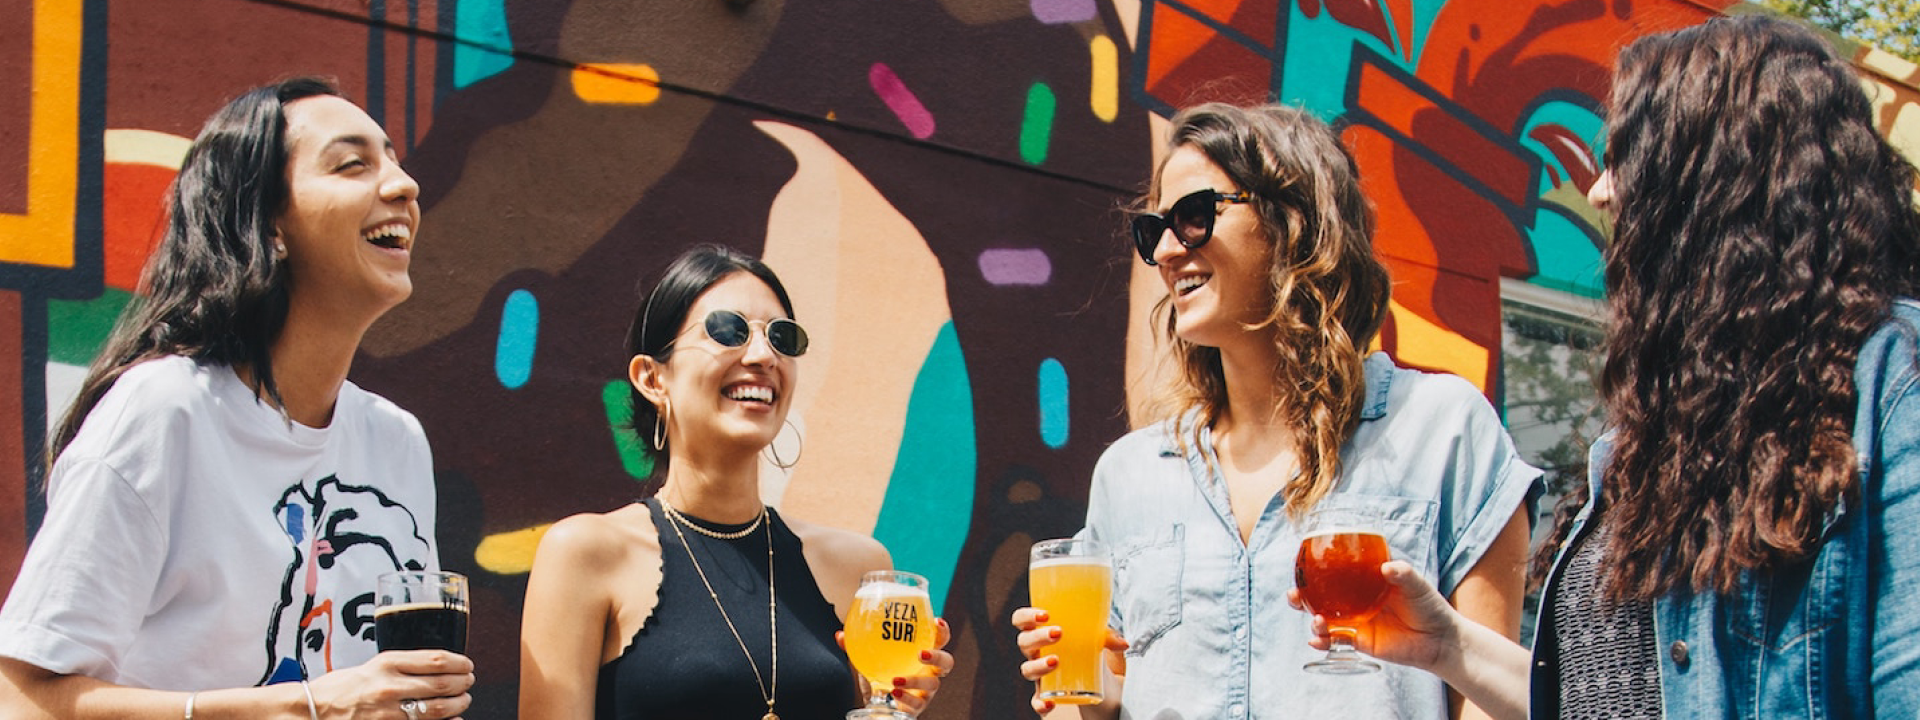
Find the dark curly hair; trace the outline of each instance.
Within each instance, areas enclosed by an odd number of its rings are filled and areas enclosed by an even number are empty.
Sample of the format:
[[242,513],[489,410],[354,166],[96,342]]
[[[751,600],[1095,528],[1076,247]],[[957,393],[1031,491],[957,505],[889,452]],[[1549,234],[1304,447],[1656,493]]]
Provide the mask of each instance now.
[[1704,25],[1639,39],[1620,54],[1615,80],[1607,152],[1617,191],[1613,242],[1604,255],[1610,326],[1599,390],[1616,437],[1601,482],[1605,508],[1615,532],[1607,548],[1609,597],[1646,600],[1674,589],[1730,592],[1744,571],[1788,565],[1817,551],[1826,517],[1860,489],[1850,431],[1856,403],[1853,375],[1860,346],[1887,317],[1895,297],[1912,295],[1920,272],[1920,221],[1914,206],[1915,169],[1878,134],[1860,78],[1819,36],[1787,20],[1755,15],[1717,18]]
[[[1269,333],[1280,358],[1274,372],[1287,421],[1294,429],[1301,474],[1282,490],[1288,512],[1299,516],[1323,499],[1338,481],[1341,447],[1357,428],[1365,391],[1363,356],[1384,322],[1390,294],[1389,272],[1373,252],[1374,211],[1360,189],[1357,164],[1329,125],[1302,109],[1273,104],[1245,107],[1211,102],[1182,111],[1172,119],[1169,148],[1194,147],[1221,169],[1241,190],[1254,194],[1253,204],[1272,248],[1267,273],[1270,306],[1265,318],[1247,329]],[[1176,417],[1197,411],[1202,427],[1214,424],[1228,403],[1220,349],[1188,343],[1177,336],[1170,298],[1162,298],[1155,311],[1165,313],[1165,332],[1182,373],[1170,405]],[[1159,199],[1159,171],[1143,204],[1152,208]],[[1181,442],[1197,442],[1197,436],[1181,435]]]

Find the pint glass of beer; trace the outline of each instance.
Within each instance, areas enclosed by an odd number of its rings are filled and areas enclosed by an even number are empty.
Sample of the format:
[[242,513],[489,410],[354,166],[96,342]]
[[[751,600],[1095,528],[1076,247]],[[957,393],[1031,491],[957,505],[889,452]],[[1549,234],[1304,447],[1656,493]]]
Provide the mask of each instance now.
[[1310,512],[1296,563],[1296,584],[1309,611],[1326,618],[1332,643],[1327,656],[1303,666],[1306,671],[1327,674],[1360,674],[1380,671],[1381,667],[1355,651],[1354,642],[1359,627],[1370,620],[1383,605],[1389,587],[1379,568],[1391,558],[1376,513],[1365,509],[1329,508]]
[[1051,649],[1058,659],[1058,667],[1038,680],[1039,697],[1057,704],[1094,704],[1102,701],[1101,664],[1110,611],[1112,571],[1108,552],[1096,541],[1084,539],[1058,539],[1039,542],[1032,547],[1029,583],[1032,606],[1048,613],[1050,623],[1061,628],[1061,640]]
[[374,614],[376,643],[379,651],[396,650],[437,649],[465,654],[469,620],[469,598],[467,578],[459,573],[431,571],[407,571],[382,574],[377,580],[377,601]]
[[867,681],[871,692],[867,707],[846,714],[848,720],[867,718],[912,720],[912,716],[898,709],[891,694],[894,678],[920,674],[924,668],[920,653],[934,648],[936,628],[930,602],[929,583],[925,577],[913,573],[896,571],[875,571],[865,573],[845,622],[844,633],[845,648],[851,664]]

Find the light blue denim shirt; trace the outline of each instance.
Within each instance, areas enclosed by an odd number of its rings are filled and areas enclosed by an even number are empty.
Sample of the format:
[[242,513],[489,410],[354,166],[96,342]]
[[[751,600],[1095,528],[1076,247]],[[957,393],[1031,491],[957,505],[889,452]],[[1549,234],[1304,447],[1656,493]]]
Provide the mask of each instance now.
[[[1248,542],[1242,543],[1212,451],[1211,435],[1202,431],[1200,447],[1182,453],[1170,421],[1128,434],[1104,452],[1093,477],[1085,534],[1109,544],[1115,559],[1114,628],[1130,642],[1121,717],[1143,720],[1240,720],[1246,718],[1397,718],[1442,720],[1448,716],[1444,684],[1434,675],[1402,666],[1363,676],[1311,676],[1300,668],[1323,654],[1308,647],[1308,616],[1289,607],[1284,595],[1294,584],[1294,563],[1301,537],[1277,495],[1265,505]],[[1366,505],[1384,509],[1393,557],[1409,561],[1448,595],[1479,559],[1533,489],[1540,472],[1519,459],[1498,416],[1476,388],[1461,378],[1396,368],[1383,353],[1366,359],[1366,396],[1360,426],[1343,449],[1340,483],[1321,506]]]
[[[1860,490],[1828,518],[1822,547],[1811,560],[1773,571],[1748,573],[1733,594],[1675,592],[1655,600],[1654,611],[1662,700],[1668,718],[1920,718],[1920,365],[1920,305],[1905,299],[1894,305],[1894,316],[1864,344],[1853,375],[1858,402],[1852,435],[1859,462]],[[1551,716],[1558,683],[1544,657],[1536,655],[1532,702],[1537,716]],[[1612,448],[1608,434],[1590,450],[1590,498],[1599,496],[1601,470]],[[1574,537],[1586,530],[1593,503],[1576,518]],[[1549,593],[1566,558],[1564,552],[1548,581]],[[1539,638],[1551,637],[1549,619],[1543,617]]]

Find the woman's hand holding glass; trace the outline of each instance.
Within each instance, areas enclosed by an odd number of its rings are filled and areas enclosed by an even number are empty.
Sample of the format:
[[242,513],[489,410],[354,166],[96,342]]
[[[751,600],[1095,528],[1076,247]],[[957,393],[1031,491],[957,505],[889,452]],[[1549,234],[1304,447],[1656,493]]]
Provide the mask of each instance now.
[[457,717],[471,706],[472,698],[469,692],[475,680],[473,663],[465,656],[441,650],[382,651],[366,664],[332,672],[310,682],[317,714],[324,718],[378,718],[392,720],[403,702],[412,700],[414,711],[407,716],[428,720]]
[[940,684],[940,679],[953,670],[954,658],[943,649],[952,635],[945,621],[932,616],[928,581],[920,575],[896,571],[867,572],[847,617],[845,629],[836,635],[862,681],[869,700],[866,707],[849,713],[846,718],[886,718],[909,719],[921,713]]
[[[1048,624],[1051,618],[1044,608],[1024,607],[1013,612],[1012,623],[1018,631],[1017,643],[1027,660],[1021,664],[1022,677],[1037,683],[1058,668],[1059,657],[1047,653],[1048,648],[1059,643],[1065,632],[1059,625]],[[1126,673],[1125,651],[1129,645],[1120,635],[1109,628],[1103,628],[1104,637],[1102,642],[1107,670],[1116,677],[1123,677]],[[1037,687],[1031,703],[1035,713],[1044,714],[1054,710],[1055,702],[1041,697]]]
[[[1370,656],[1392,663],[1433,670],[1448,659],[1448,653],[1457,650],[1464,619],[1438,591],[1405,561],[1395,560],[1382,564],[1379,571],[1387,582],[1388,590],[1380,610],[1366,623],[1361,624],[1353,639],[1355,649]],[[1308,644],[1323,651],[1331,648],[1334,640],[1329,623],[1323,615],[1314,614],[1311,626],[1313,637]],[[1297,587],[1287,591],[1287,599],[1294,608],[1307,611]]]

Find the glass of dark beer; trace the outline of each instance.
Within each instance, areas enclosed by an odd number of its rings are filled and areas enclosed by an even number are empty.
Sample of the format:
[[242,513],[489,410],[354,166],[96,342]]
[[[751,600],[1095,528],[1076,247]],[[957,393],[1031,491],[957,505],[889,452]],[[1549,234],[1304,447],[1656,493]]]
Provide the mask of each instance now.
[[1359,654],[1354,645],[1358,630],[1382,608],[1389,587],[1381,571],[1381,565],[1391,559],[1378,514],[1370,510],[1350,508],[1322,508],[1309,513],[1296,563],[1296,584],[1309,611],[1325,617],[1332,642],[1327,656],[1304,665],[1305,671],[1326,674],[1359,674],[1379,671],[1382,667]]
[[468,578],[458,573],[434,571],[404,571],[383,574],[378,578],[377,601],[374,615],[376,644],[380,651],[398,650],[439,649],[465,655],[469,620]]

